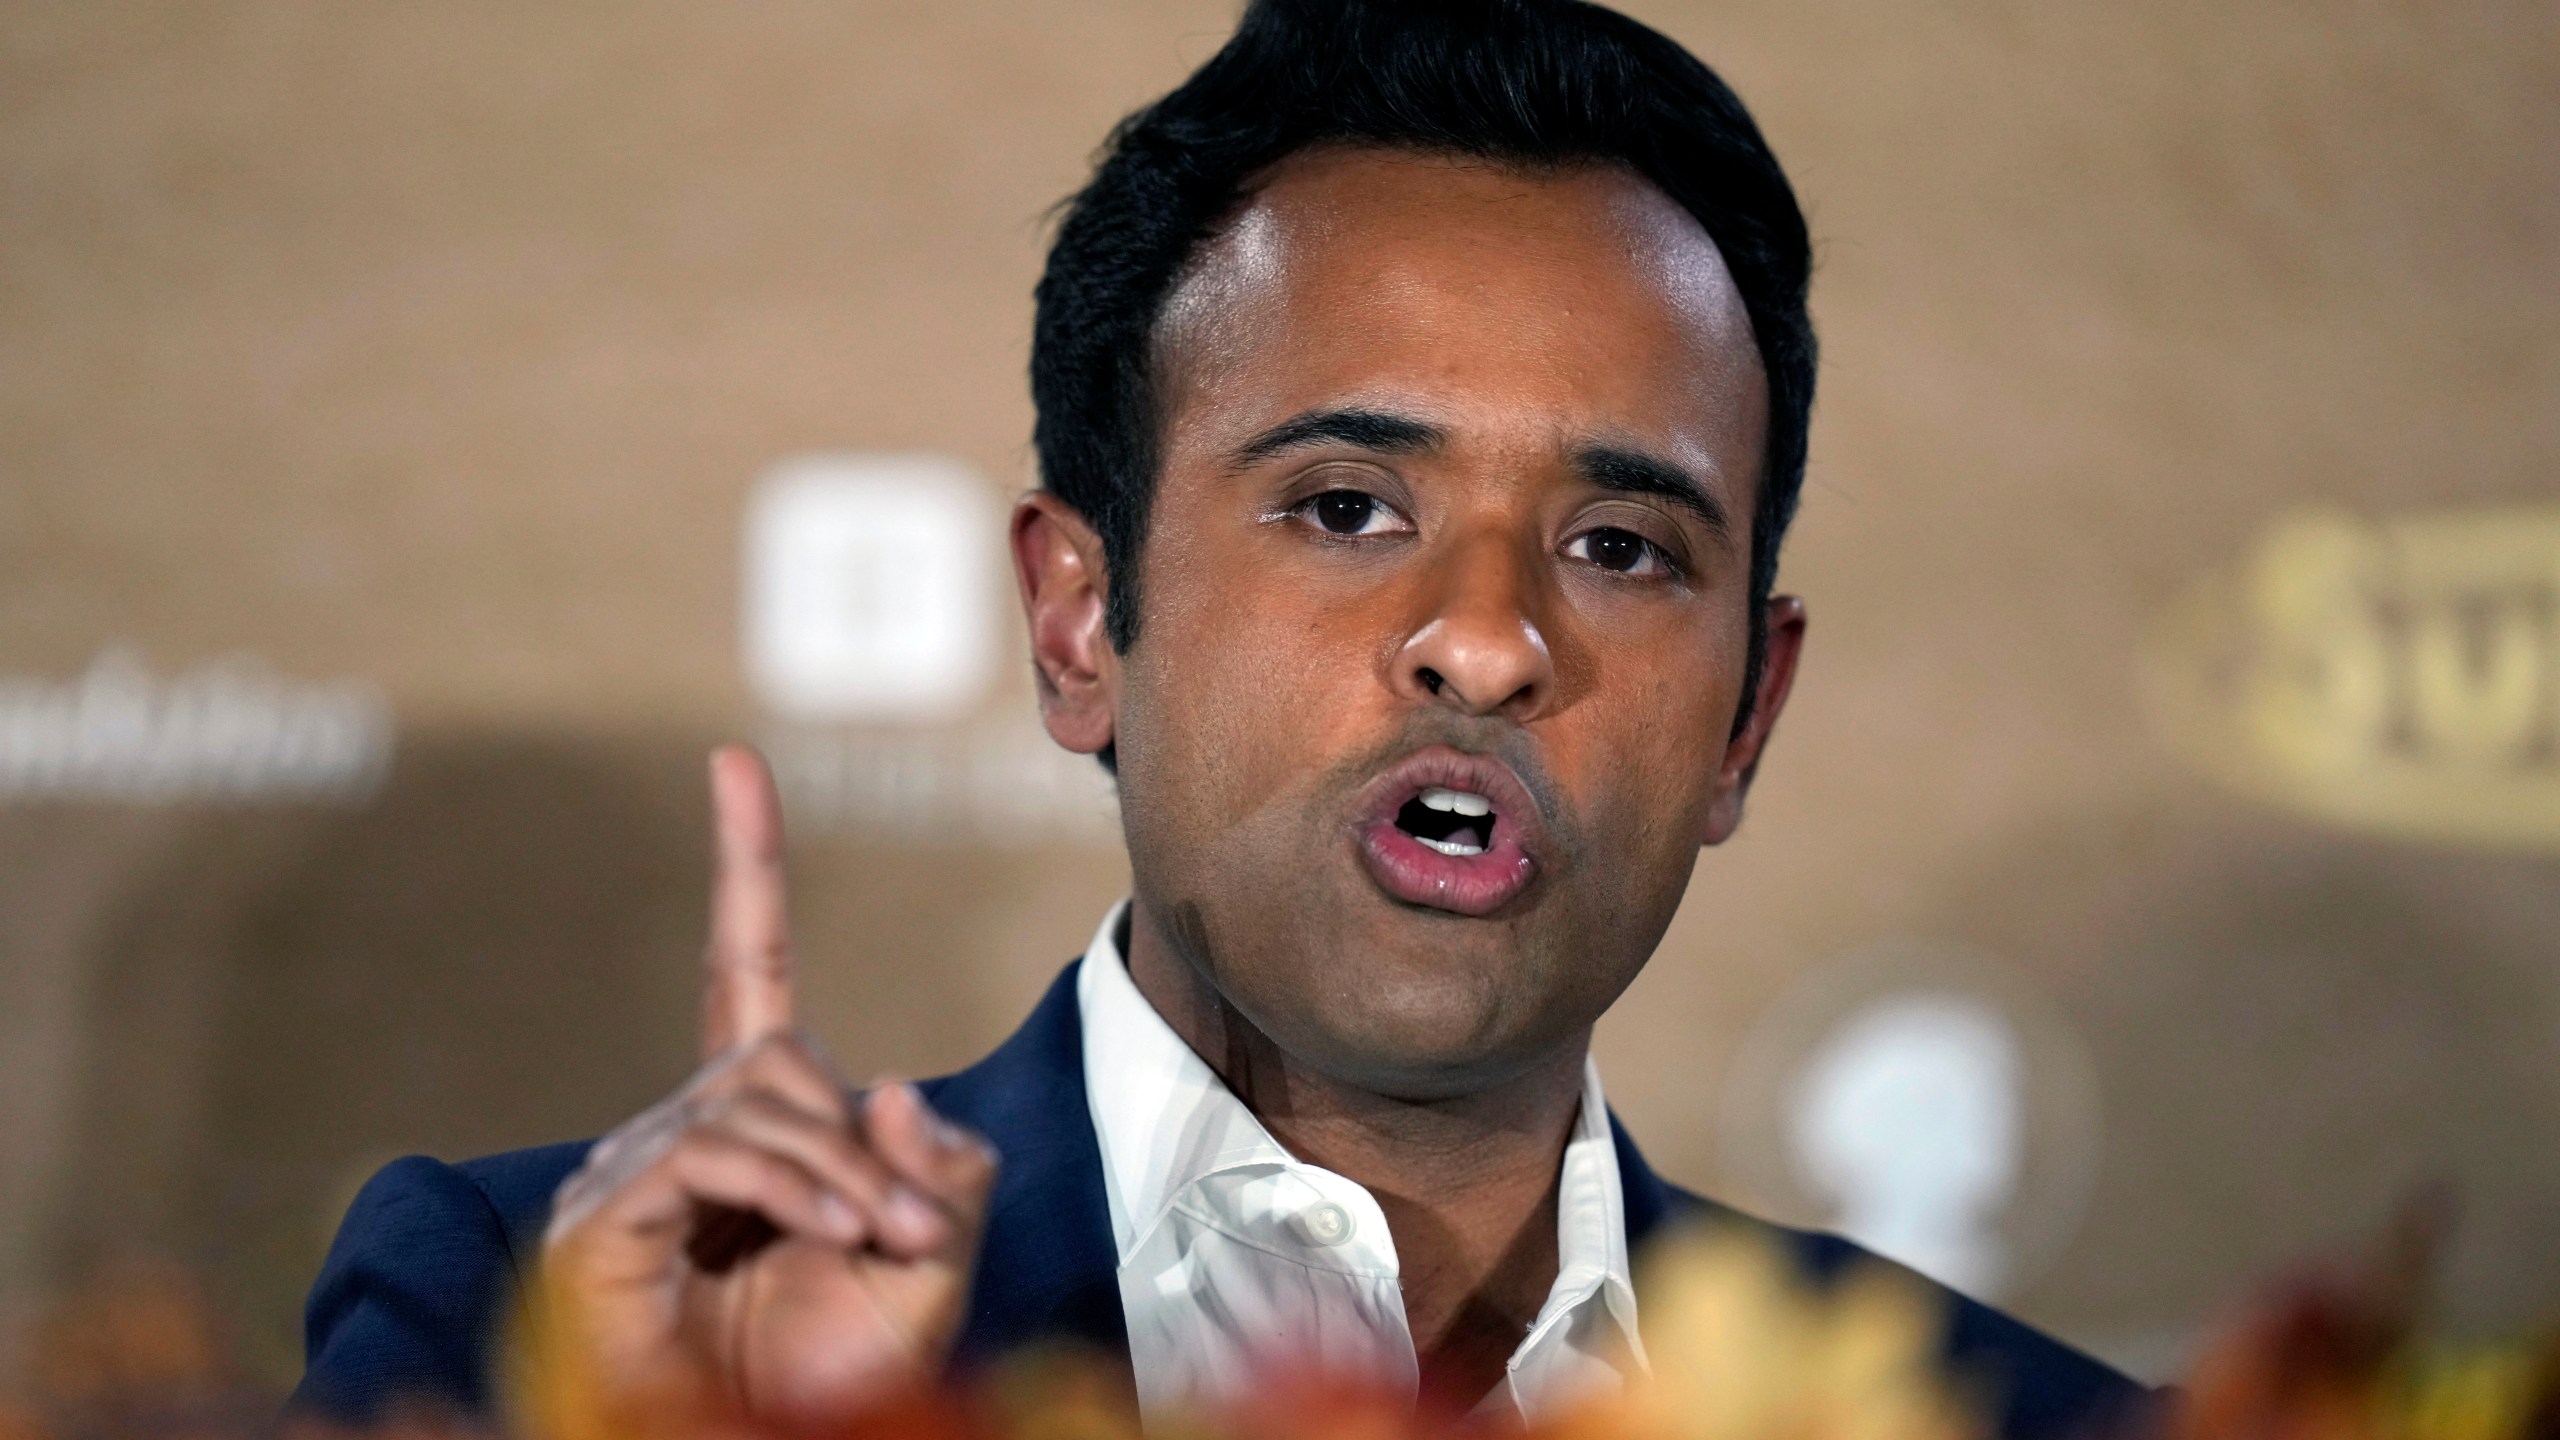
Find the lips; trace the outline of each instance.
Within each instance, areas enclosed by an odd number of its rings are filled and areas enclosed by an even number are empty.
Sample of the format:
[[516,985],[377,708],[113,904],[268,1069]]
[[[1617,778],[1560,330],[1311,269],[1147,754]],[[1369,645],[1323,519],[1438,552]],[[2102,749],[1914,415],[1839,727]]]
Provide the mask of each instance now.
[[1525,788],[1506,764],[1436,745],[1407,757],[1372,783],[1355,812],[1355,843],[1374,880],[1389,896],[1406,903],[1472,917],[1491,915],[1521,894],[1536,876],[1540,833],[1539,815]]

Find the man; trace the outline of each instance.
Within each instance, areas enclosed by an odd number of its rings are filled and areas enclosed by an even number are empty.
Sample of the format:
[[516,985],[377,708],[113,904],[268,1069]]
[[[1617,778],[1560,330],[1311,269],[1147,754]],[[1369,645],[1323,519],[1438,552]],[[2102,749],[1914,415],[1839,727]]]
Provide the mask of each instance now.
[[[1784,177],[1739,101],[1702,65],[1651,30],[1574,0],[1256,0],[1232,41],[1181,88],[1128,122],[1064,221],[1040,288],[1032,369],[1044,487],[1017,508],[1010,533],[1047,729],[1117,772],[1134,888],[1012,1041],[958,1076],[849,1094],[792,1028],[777,806],[760,761],[735,749],[713,757],[718,842],[704,1068],[676,1095],[599,1143],[387,1168],[358,1200],[312,1296],[304,1404],[358,1417],[406,1394],[485,1404],[491,1339],[514,1289],[536,1269],[573,1304],[609,1392],[717,1396],[777,1422],[823,1424],[912,1379],[1058,1337],[1125,1352],[1147,1412],[1239,1392],[1260,1365],[1316,1362],[1490,1414],[1539,1419],[1645,1364],[1627,1254],[1673,1217],[1748,1224],[1657,1179],[1610,1117],[1587,1048],[1593,1024],[1652,954],[1703,847],[1729,837],[1798,663],[1804,607],[1770,589],[1802,474],[1813,377],[1806,229]],[[2131,1382],[1985,1308],[1950,1297],[1952,1358],[1999,1389],[2005,1434],[2060,1436],[2138,1399]],[[1772,1232],[1817,1277],[1859,1255],[1839,1239]]]

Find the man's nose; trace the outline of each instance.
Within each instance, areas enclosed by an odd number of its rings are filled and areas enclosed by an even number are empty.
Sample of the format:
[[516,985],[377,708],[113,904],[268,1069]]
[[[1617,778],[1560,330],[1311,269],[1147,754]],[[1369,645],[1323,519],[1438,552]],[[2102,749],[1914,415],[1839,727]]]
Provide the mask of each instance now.
[[1539,620],[1546,608],[1542,568],[1509,535],[1485,534],[1451,547],[1429,565],[1418,624],[1396,653],[1392,680],[1399,693],[1418,701],[1436,701],[1473,716],[1499,715],[1523,724],[1549,705],[1555,685],[1555,664]]

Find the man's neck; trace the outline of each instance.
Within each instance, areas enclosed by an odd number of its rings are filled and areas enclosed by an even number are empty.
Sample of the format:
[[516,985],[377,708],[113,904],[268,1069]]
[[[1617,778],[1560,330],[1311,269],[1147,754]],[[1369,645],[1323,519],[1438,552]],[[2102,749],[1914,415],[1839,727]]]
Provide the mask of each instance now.
[[1404,1302],[1427,1392],[1463,1405],[1490,1389],[1540,1308],[1557,1272],[1557,1194],[1562,1156],[1579,1113],[1587,1035],[1518,1075],[1469,1094],[1419,1101],[1394,1098],[1342,1081],[1299,1062],[1226,1001],[1200,969],[1165,940],[1140,907],[1133,907],[1124,954],[1139,992],[1293,1156],[1359,1182],[1375,1196],[1390,1225],[1398,1253]]

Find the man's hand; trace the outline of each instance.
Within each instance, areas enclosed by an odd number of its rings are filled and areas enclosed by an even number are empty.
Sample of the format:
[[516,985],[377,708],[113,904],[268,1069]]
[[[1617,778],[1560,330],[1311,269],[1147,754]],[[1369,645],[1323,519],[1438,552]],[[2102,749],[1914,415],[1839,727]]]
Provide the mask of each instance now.
[[938,1119],[911,1086],[893,1083],[852,1096],[793,1024],[793,986],[778,799],[763,759],[745,747],[724,747],[710,761],[717,841],[704,1003],[704,1064],[678,1092],[606,1137],[558,1194],[544,1252],[545,1287],[573,1315],[578,1347],[611,1400],[643,1405],[669,1399],[740,1406],[752,1417],[801,1427],[840,1419],[939,1371],[962,1319],[996,1159],[986,1144]]

